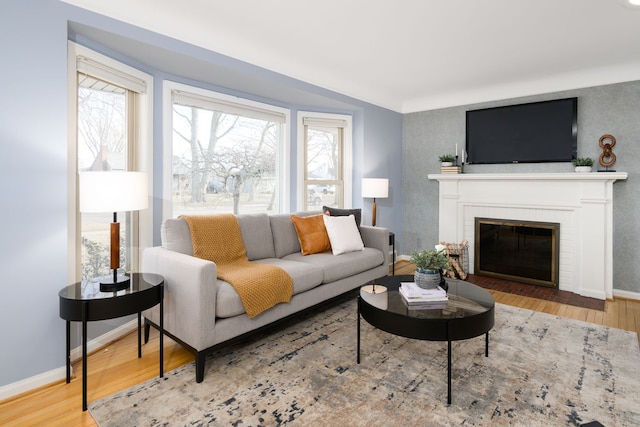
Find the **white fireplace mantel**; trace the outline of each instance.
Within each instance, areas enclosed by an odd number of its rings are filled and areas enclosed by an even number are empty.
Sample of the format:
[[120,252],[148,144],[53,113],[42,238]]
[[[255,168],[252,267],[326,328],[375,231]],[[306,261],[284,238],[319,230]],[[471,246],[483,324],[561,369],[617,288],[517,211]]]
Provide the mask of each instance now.
[[474,271],[475,218],[479,217],[560,223],[559,289],[599,299],[613,298],[613,245],[612,241],[613,223],[613,183],[617,180],[625,180],[629,175],[625,172],[588,173],[445,174],[430,174],[427,178],[439,181],[439,241],[454,242],[468,241],[470,253],[470,272]]

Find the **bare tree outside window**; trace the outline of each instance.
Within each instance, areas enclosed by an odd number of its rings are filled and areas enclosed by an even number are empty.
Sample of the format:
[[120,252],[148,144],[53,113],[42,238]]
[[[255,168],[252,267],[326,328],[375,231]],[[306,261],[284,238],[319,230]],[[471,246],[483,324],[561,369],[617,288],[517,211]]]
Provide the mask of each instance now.
[[219,212],[273,212],[276,197],[276,168],[278,147],[281,139],[281,124],[255,118],[209,110],[196,107],[173,104],[173,186],[173,216],[190,213]]

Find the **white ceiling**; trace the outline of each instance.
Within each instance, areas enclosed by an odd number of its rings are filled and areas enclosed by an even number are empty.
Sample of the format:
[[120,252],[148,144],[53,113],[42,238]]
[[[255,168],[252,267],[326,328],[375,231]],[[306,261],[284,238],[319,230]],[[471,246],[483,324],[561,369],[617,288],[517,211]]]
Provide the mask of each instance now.
[[241,60],[300,80],[403,113],[640,79],[640,8],[625,5],[625,0],[323,0],[319,1],[281,0],[62,0],[68,3]]

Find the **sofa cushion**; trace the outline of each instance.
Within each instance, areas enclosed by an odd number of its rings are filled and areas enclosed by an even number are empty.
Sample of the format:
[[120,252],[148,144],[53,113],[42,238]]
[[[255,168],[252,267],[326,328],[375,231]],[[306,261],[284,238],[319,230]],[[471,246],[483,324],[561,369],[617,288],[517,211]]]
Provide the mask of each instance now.
[[301,249],[295,228],[291,219],[291,215],[300,216],[316,215],[319,212],[298,212],[291,214],[275,214],[270,216],[270,223],[274,242],[275,256],[277,258],[281,258],[286,255],[293,253],[300,253]]
[[275,252],[271,230],[269,216],[265,213],[259,213],[255,214],[240,214],[236,216],[240,227],[243,241],[247,254],[247,258],[251,261],[267,258],[271,258],[275,257]]
[[290,215],[299,240],[301,249],[302,255],[307,255],[324,252],[331,249],[330,240],[324,222],[324,215],[320,214],[311,216],[301,217]]
[[163,220],[161,228],[161,241],[164,248],[184,254],[193,256],[193,246],[189,227],[185,220],[181,218]]
[[364,245],[353,215],[331,217],[333,216],[323,215],[324,222],[331,245],[331,249],[334,256],[340,255],[348,252],[364,250]]
[[[287,272],[293,280],[293,295],[304,292],[321,284],[323,279],[323,272],[321,268],[313,265],[293,261],[274,258],[270,258],[254,261],[258,263],[278,266]],[[216,317],[226,318],[238,315],[246,312],[239,296],[231,284],[222,280],[218,280],[218,290],[216,300]]]
[[327,283],[342,279],[376,267],[383,264],[384,260],[384,255],[380,250],[373,248],[365,247],[363,251],[351,252],[343,254],[339,256],[334,256],[331,252],[327,252],[305,256],[300,253],[289,254],[283,258],[287,260],[301,262],[311,264],[321,268],[323,272],[323,283]]

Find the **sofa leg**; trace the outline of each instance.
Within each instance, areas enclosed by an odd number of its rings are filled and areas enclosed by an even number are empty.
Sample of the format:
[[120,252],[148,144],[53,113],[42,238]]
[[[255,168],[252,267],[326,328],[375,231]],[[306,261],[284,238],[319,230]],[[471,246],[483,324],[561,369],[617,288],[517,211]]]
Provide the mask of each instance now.
[[196,380],[197,384],[202,382],[204,378],[204,374],[206,357],[206,353],[204,352],[198,352],[196,355]]
[[147,344],[149,340],[150,333],[150,329],[151,325],[148,323],[146,319],[145,318],[144,327],[144,343]]

